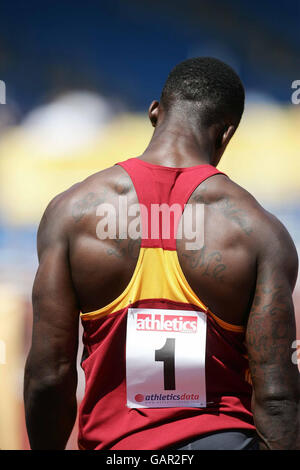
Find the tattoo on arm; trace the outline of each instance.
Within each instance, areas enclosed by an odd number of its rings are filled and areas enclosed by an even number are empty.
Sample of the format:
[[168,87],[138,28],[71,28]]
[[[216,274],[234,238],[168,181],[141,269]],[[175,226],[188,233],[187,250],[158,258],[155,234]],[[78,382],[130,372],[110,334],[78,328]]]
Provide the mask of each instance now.
[[291,361],[291,346],[295,333],[295,324],[293,318],[293,310],[292,297],[284,279],[281,279],[281,273],[275,268],[268,276],[264,276],[258,280],[256,291],[247,327],[246,337],[249,354],[249,361],[255,397],[254,416],[258,433],[267,448],[276,449],[291,449],[296,445],[297,437],[297,407],[295,398],[297,394],[299,375],[297,368]]
[[219,202],[217,206],[218,208],[223,214],[226,218],[235,222],[238,224],[245,234],[249,236],[253,231],[249,223],[248,217],[246,211],[239,208],[235,203],[231,202],[230,198],[226,197]]
[[91,208],[97,207],[100,204],[104,202],[106,197],[107,191],[103,191],[100,195],[97,195],[93,192],[91,192],[86,195],[81,199],[73,204],[72,213],[72,215],[75,221],[76,222],[80,221],[88,212]]
[[[270,276],[265,277],[257,282],[257,287],[251,311],[251,320],[248,326],[247,337],[249,346],[255,350],[258,354],[257,359],[258,362],[265,362],[264,353],[272,357],[274,361],[281,358],[283,353],[287,353],[286,348],[286,336],[292,334],[292,329],[294,325],[286,321],[285,314],[288,310],[293,308],[291,298],[286,292],[284,286],[280,281],[278,273],[274,272],[272,275],[273,279],[272,285],[270,282]],[[269,316],[273,317],[270,330],[265,328]],[[255,365],[255,360],[253,357],[253,362]]]
[[[215,204],[211,205],[218,210],[228,219],[235,222],[242,229],[245,234],[249,236],[253,230],[251,227],[248,216],[246,211],[238,207],[236,203],[232,201],[228,196],[223,198]],[[201,183],[201,186],[197,192],[197,194],[193,197],[193,201],[197,203],[210,204],[208,199],[207,192],[207,186]]]

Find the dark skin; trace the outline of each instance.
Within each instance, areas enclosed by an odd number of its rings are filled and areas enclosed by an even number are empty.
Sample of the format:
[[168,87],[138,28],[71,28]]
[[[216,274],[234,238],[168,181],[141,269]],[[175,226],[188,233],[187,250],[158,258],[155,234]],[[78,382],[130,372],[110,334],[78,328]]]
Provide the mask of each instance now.
[[[216,175],[203,182],[195,191],[188,202],[205,204],[205,244],[201,250],[191,251],[185,249],[185,240],[178,240],[177,249],[181,267],[192,288],[203,302],[224,321],[246,326],[246,341],[253,384],[253,412],[261,449],[300,449],[298,408],[299,404],[299,370],[291,359],[291,346],[296,336],[292,294],[296,281],[298,266],[296,249],[287,231],[277,219],[263,209],[249,193],[223,175]],[[105,306],[122,292],[132,276],[139,252],[140,239],[98,240],[95,227],[100,220],[95,211],[102,202],[114,204],[118,216],[118,196],[127,196],[129,205],[138,201],[128,174],[120,166],[114,166],[89,177],[55,198],[46,209],[38,231],[38,245],[39,265],[33,288],[33,304],[34,316],[32,346],[26,363],[24,391],[27,427],[32,449],[64,449],[75,421],[76,413],[77,357],[79,312],[89,312]],[[187,167],[207,163],[217,165],[237,126],[232,118],[204,129],[188,104],[175,105],[167,113],[158,102],[154,100],[149,109],[149,118],[155,130],[148,147],[139,159],[155,164],[174,167]]]

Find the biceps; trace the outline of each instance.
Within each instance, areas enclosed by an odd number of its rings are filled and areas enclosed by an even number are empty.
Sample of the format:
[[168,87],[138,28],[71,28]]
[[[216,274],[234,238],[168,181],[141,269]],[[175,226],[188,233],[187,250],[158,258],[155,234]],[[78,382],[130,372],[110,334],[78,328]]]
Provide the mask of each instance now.
[[34,363],[50,367],[56,367],[60,364],[67,362],[75,362],[76,360],[78,341],[78,315],[79,311],[64,250],[59,247],[54,248],[56,249],[48,250],[41,259],[40,265],[35,280],[33,288],[33,332],[32,339],[31,358]]

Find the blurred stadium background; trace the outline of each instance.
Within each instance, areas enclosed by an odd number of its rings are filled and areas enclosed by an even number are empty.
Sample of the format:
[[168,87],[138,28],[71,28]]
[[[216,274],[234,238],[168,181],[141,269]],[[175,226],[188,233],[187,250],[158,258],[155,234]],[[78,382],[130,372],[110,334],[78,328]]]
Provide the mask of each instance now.
[[[300,242],[300,107],[291,103],[292,82],[300,78],[299,31],[300,1],[276,2],[269,0],[203,0],[199,1],[153,0],[69,1],[1,0],[0,56],[0,79],[6,83],[6,104],[0,106],[0,339],[6,356],[0,365],[0,449],[28,449],[22,400],[23,370],[30,343],[31,325],[31,289],[37,265],[36,248],[36,235],[38,223],[47,204],[52,197],[88,175],[122,160],[142,153],[153,131],[147,119],[147,109],[151,100],[159,97],[161,88],[170,69],[184,58],[201,55],[219,57],[232,65],[240,75],[246,87],[247,96],[245,116],[220,166],[234,180],[246,188],[284,223],[292,235],[299,252]],[[296,337],[300,338],[300,285],[298,281],[295,296],[298,330]],[[84,381],[79,371],[78,401],[83,396]],[[76,425],[67,448],[76,448]]]

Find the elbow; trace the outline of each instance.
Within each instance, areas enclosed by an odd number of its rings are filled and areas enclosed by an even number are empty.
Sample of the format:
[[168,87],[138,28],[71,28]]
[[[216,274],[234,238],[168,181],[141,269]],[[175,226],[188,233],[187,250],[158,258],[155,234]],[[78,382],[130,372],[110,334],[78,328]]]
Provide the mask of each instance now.
[[62,415],[69,412],[70,416],[75,416],[77,407],[76,393],[77,377],[73,376],[71,378],[69,374],[63,375],[59,375],[51,373],[42,375],[37,373],[27,373],[24,383],[24,401],[26,421],[29,424],[36,420],[48,410],[52,410],[58,412]]
[[268,409],[272,412],[274,410],[275,413],[282,408],[289,406],[299,406],[299,394],[300,388],[299,387],[298,380],[292,384],[290,380],[285,383],[283,381],[275,383],[265,384],[265,383],[259,386],[254,387],[253,392],[253,396],[255,403]]
[[259,396],[255,395],[254,408],[257,409],[263,410],[266,415],[275,417],[286,416],[297,416],[298,409],[299,405],[299,398],[296,394],[290,393],[269,393],[263,396]]
[[296,400],[292,398],[280,398],[276,399],[270,399],[265,401],[264,404],[265,411],[267,415],[275,417],[278,416],[287,416],[285,415],[293,416],[297,417],[298,405],[298,404]]
[[298,413],[298,401],[292,396],[281,396],[271,397],[269,396],[264,399],[255,400],[254,403],[253,415],[257,433],[260,439],[260,449],[281,450],[294,450],[299,449],[299,436]]
[[66,366],[54,369],[42,366],[42,368],[33,366],[29,364],[26,365],[24,379],[24,396],[25,402],[29,399],[48,397],[54,394],[66,395],[67,394],[71,395],[76,393],[77,379],[77,370],[69,366]]
[[75,421],[77,409],[76,391],[77,381],[77,375],[76,368],[67,366],[56,369],[35,364],[30,361],[26,364],[24,382],[24,400],[26,425],[30,443],[32,449],[61,449],[65,448],[66,443]]

